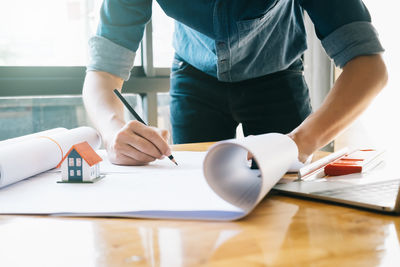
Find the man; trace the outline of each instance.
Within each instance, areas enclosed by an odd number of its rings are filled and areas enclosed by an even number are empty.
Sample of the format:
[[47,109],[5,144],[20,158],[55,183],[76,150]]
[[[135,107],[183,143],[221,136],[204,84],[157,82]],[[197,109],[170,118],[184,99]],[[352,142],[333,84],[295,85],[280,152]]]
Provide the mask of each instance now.
[[[171,76],[171,118],[174,143],[222,140],[234,137],[236,125],[242,123],[245,135],[272,132],[287,133],[297,144],[299,151],[299,160],[303,161],[316,150],[328,143],[360,115],[384,86],[387,80],[386,67],[380,55],[383,49],[372,25],[370,15],[361,0],[333,0],[329,1],[313,0],[200,0],[196,1],[174,0],[158,0],[160,5],[168,15],[176,20],[174,39],[175,56]],[[123,107],[111,90],[122,87],[124,80],[128,80],[137,48],[142,38],[145,25],[151,16],[151,0],[133,0],[127,1],[105,0],[101,10],[101,18],[97,33],[90,41],[90,61],[83,91],[85,106],[103,137],[111,161],[117,164],[141,165],[170,154],[170,150],[165,140],[168,133],[133,121],[126,123],[123,118]],[[303,77],[302,55],[306,48],[305,33],[303,18],[304,10],[311,16],[318,36],[327,53],[343,71],[320,108],[311,114],[308,90]]]

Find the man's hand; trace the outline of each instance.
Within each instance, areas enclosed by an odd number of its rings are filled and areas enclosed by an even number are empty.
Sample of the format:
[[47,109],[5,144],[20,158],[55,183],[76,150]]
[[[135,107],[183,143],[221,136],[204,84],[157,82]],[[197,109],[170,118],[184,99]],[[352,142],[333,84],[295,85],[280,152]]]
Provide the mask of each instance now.
[[144,165],[157,159],[161,159],[171,154],[171,151],[167,143],[169,135],[168,131],[144,125],[138,121],[130,121],[113,136],[110,136],[110,140],[105,139],[106,148],[108,153],[109,159],[112,163],[120,165]]
[[171,154],[170,149],[166,141],[169,135],[167,131],[147,126],[137,121],[131,121],[126,123],[124,117],[124,106],[112,90],[123,87],[123,80],[116,76],[106,72],[98,71],[89,71],[86,75],[83,91],[82,91],[85,107],[92,121],[100,133],[105,144],[110,161],[115,164],[126,165],[143,165],[155,160]]

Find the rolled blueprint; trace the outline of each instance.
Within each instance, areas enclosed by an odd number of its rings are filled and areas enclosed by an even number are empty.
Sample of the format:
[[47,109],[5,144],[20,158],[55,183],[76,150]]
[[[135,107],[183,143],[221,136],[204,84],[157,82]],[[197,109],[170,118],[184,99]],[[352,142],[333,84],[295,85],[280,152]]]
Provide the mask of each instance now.
[[[255,136],[250,136],[243,139],[235,139],[219,142],[211,147],[205,158],[203,166],[204,175],[207,182],[217,195],[226,201],[243,210],[243,216],[247,215],[265,196],[287,171],[292,164],[297,160],[298,154],[297,146],[293,140],[286,135],[274,133]],[[248,151],[252,154],[259,167],[259,170],[253,170],[249,168],[247,158]]]
[[68,129],[59,127],[61,128],[56,128],[43,131],[31,134],[13,138],[8,139],[1,141],[0,142],[0,149],[5,146],[15,144],[20,142],[29,140],[34,138],[38,136],[48,136],[56,134],[62,132],[68,131]]
[[0,147],[0,188],[27,178],[29,177],[56,167],[63,157],[74,144],[80,143],[86,141],[91,145],[93,149],[98,149],[101,144],[101,139],[97,131],[89,127],[81,127],[63,131],[61,130],[51,131],[50,134],[44,135],[39,134],[21,141]]

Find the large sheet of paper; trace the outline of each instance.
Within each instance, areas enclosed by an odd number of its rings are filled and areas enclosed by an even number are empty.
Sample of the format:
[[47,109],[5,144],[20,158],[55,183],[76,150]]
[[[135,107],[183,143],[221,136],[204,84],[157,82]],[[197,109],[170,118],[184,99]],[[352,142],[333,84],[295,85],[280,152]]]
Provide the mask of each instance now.
[[[105,160],[101,167],[102,173],[107,176],[94,184],[73,184],[57,183],[61,178],[60,172],[49,172],[35,176],[0,190],[0,212],[13,214],[49,214],[72,215],[140,217],[168,218],[215,219],[219,218],[228,220],[241,215],[242,211],[218,197],[208,185],[202,174],[201,164],[205,156],[205,152],[174,152],[174,156],[180,162],[178,168],[167,159],[145,166],[138,167],[116,166],[111,164]],[[100,153],[103,157],[106,153]]]
[[[237,140],[230,140],[217,143],[207,152],[174,152],[174,156],[180,165],[176,166],[166,159],[152,163],[147,166],[117,166],[109,163],[104,152],[100,152],[104,160],[101,164],[101,171],[106,177],[94,184],[60,184],[61,174],[53,171],[40,174],[0,190],[0,214],[46,214],[80,216],[105,216],[218,220],[235,220],[247,215],[280,179],[297,157],[297,147],[291,139],[282,134],[269,134]],[[251,152],[259,165],[261,170],[250,170],[247,159],[247,152]]]

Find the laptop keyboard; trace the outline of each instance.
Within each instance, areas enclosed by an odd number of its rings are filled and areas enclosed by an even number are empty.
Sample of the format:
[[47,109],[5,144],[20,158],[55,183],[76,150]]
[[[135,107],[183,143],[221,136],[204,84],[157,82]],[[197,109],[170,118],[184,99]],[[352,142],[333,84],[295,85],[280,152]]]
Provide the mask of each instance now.
[[323,196],[331,198],[340,199],[357,202],[366,203],[382,206],[393,207],[395,203],[398,192],[399,192],[400,180],[391,180],[375,183],[362,185],[358,185],[344,188],[314,192],[312,194]]

